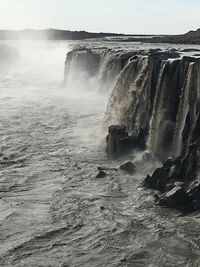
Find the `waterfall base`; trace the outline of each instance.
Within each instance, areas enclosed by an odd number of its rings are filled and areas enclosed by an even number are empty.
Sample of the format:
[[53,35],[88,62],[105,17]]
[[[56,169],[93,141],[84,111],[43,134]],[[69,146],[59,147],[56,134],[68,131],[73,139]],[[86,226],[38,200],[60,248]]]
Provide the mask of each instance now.
[[192,146],[191,144],[187,153],[183,153],[179,158],[174,159],[170,159],[163,163],[163,167],[156,169],[152,175],[153,176],[147,175],[144,181],[144,186],[148,188],[157,190],[161,194],[155,194],[156,202],[162,206],[178,209],[185,212],[192,212],[200,210],[200,184],[197,180],[198,171],[199,153],[199,146],[194,144]]

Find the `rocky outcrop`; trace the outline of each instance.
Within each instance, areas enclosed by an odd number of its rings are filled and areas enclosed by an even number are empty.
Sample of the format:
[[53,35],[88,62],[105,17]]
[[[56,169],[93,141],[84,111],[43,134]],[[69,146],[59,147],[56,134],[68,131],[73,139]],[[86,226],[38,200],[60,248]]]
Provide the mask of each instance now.
[[113,125],[109,127],[109,133],[106,138],[107,145],[106,146],[106,150],[108,157],[119,157],[119,156],[124,154],[127,153],[131,146],[131,141],[126,129],[126,126],[122,125]]
[[130,58],[128,62],[119,75],[111,96],[108,106],[105,118],[105,128],[110,125],[115,124],[119,125],[123,124],[127,126],[128,133],[136,143],[141,143],[145,148],[145,143],[149,150],[164,160],[171,156],[177,156],[181,153],[183,146],[189,135],[189,129],[196,124],[197,117],[197,113],[199,109],[200,89],[200,61],[195,58],[187,57],[177,58],[177,52],[173,51],[165,53],[160,52],[156,53],[151,53],[147,56],[141,56]]
[[196,146],[191,146],[185,156],[185,150],[179,158],[175,159],[169,159],[163,163],[163,167],[156,169],[151,176],[148,174],[144,181],[144,185],[145,187],[159,191],[161,193],[155,195],[156,201],[158,203],[162,206],[165,206],[171,208],[175,208],[185,212],[192,212],[200,209],[200,183],[195,179],[198,179],[199,167],[199,148]]

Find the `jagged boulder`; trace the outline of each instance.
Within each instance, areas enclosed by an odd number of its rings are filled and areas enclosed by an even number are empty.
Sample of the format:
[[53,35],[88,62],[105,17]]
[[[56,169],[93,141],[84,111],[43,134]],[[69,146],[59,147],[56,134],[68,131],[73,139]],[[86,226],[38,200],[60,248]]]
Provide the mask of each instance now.
[[130,138],[127,132],[126,127],[125,125],[113,125],[108,128],[109,133],[106,139],[107,144],[106,149],[107,155],[110,157],[117,157],[127,152],[130,148]]
[[103,178],[107,176],[107,172],[106,174],[104,171],[100,171],[96,176],[96,178]]
[[167,207],[176,208],[178,209],[185,206],[189,203],[189,197],[185,190],[182,187],[178,186],[174,187],[174,188],[163,195],[159,197],[159,204]]
[[157,168],[152,175],[153,176],[147,175],[144,181],[144,185],[145,187],[158,190],[162,192],[166,190],[167,183],[168,181],[168,177],[169,169],[162,167],[161,168]]
[[135,164],[134,164],[131,162],[127,162],[125,163],[120,166],[121,171],[122,170],[125,171],[130,174],[133,174],[134,173],[136,168]]

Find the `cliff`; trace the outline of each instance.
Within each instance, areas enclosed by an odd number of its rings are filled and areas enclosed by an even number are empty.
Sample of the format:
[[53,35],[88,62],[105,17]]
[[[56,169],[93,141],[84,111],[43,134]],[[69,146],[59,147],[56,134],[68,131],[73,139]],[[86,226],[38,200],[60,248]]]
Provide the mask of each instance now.
[[[132,141],[131,146],[136,149],[139,144],[144,144],[143,149],[147,148],[152,153],[164,161],[171,157],[175,158],[179,157],[167,170],[174,166],[173,174],[169,178],[166,174],[166,178],[165,189],[169,182],[182,181],[185,185],[194,180],[198,177],[199,159],[200,129],[200,57],[191,57],[184,53],[175,50],[163,51],[159,50],[139,51],[113,51],[108,49],[93,51],[89,49],[78,49],[69,53],[67,57],[65,74],[66,82],[74,75],[73,79],[79,80],[80,76],[93,79],[93,87],[103,91],[107,90],[111,91],[104,122],[105,129],[111,125],[125,125],[129,136]],[[116,139],[116,129],[112,128],[109,133],[114,133]],[[122,137],[122,128],[118,128]],[[126,136],[126,146],[127,144],[127,134]]]

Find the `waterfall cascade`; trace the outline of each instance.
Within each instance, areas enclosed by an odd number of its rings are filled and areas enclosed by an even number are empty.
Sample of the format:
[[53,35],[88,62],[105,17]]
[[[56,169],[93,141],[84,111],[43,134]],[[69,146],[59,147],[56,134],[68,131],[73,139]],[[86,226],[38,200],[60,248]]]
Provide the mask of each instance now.
[[93,89],[95,82],[95,87],[103,91],[110,90],[111,94],[107,108],[104,123],[104,128],[114,124],[123,124],[127,126],[128,131],[131,136],[137,136],[138,132],[142,129],[148,133],[145,141],[149,150],[163,159],[169,156],[178,156],[183,149],[185,143],[189,142],[188,139],[196,125],[199,112],[200,94],[200,62],[196,57],[181,56],[174,50],[164,52],[159,50],[141,51],[113,51],[109,49],[93,50],[84,48],[71,51],[67,56],[65,72],[65,81],[80,81],[84,84],[86,80],[93,80]]
[[[200,209],[200,183],[195,186],[191,185],[191,181],[195,180],[199,177],[200,161],[200,60],[196,55],[190,56],[186,55],[174,49],[166,51],[157,49],[146,51],[128,51],[104,49],[103,50],[80,49],[71,51],[67,56],[65,74],[65,81],[67,82],[73,77],[72,81],[81,80],[82,85],[92,79],[93,84],[92,89],[97,88],[103,92],[110,91],[109,99],[103,125],[104,130],[109,127],[109,134],[106,139],[107,145],[106,149],[108,156],[117,156],[122,153],[127,153],[128,150],[133,147],[142,149],[146,148],[154,155],[164,161],[162,168],[158,168],[151,176],[148,174],[144,182],[147,187],[155,189],[165,194],[156,199],[164,205],[192,211]],[[177,181],[182,183],[180,188],[176,186]]]

